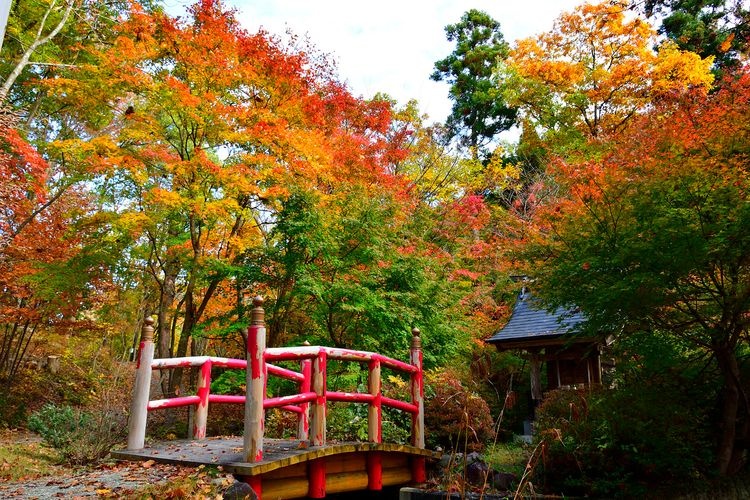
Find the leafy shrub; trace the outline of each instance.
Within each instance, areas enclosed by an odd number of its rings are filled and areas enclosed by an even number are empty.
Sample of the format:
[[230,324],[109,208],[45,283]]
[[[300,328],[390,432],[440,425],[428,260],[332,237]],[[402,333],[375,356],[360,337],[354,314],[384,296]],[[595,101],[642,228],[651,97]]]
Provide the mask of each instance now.
[[296,438],[298,427],[298,415],[292,412],[282,410],[277,408],[273,408],[265,412],[264,432],[267,437],[275,438],[292,439]]
[[124,412],[120,412],[101,409],[89,413],[67,406],[59,406],[47,403],[44,407],[30,416],[28,422],[29,429],[40,434],[46,444],[58,451],[62,461],[75,465],[80,465],[90,463],[100,459],[107,455],[112,447],[125,437],[126,421]]
[[546,439],[546,451],[542,469],[537,471],[547,490],[577,495],[629,497],[640,496],[657,485],[699,479],[708,468],[711,445],[704,419],[688,398],[671,386],[640,384],[612,390],[575,391],[560,390],[549,393],[537,411],[537,439]]
[[243,394],[245,389],[246,381],[246,372],[243,370],[225,370],[212,380],[210,388],[211,393],[216,394]]
[[[207,422],[207,436],[234,435],[242,435],[244,431],[244,405],[238,404],[212,404],[209,408],[209,416]],[[269,413],[274,410],[268,410],[267,415]]]
[[426,373],[425,388],[425,426],[427,430],[426,437],[432,447],[438,445],[464,451],[464,442],[469,450],[477,450],[482,448],[484,442],[493,436],[493,421],[489,407],[486,402],[481,396],[465,387],[456,374],[449,371],[431,371]]
[[28,429],[39,434],[40,434],[46,443],[53,448],[57,449],[61,449],[70,445],[74,434],[86,425],[87,421],[90,420],[90,416],[69,406],[59,406],[49,403],[42,407],[39,411],[31,415],[28,420]]

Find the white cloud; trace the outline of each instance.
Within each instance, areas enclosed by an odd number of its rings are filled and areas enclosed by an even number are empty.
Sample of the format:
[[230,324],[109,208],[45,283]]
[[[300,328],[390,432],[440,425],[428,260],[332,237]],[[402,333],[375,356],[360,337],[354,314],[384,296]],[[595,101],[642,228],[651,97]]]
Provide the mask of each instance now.
[[464,12],[472,8],[484,10],[500,23],[502,33],[509,42],[548,30],[562,11],[572,9],[581,0],[479,0],[469,3],[458,0],[377,0],[370,2],[335,0],[226,0],[236,8],[242,25],[252,33],[261,27],[273,34],[283,35],[288,29],[299,35],[307,34],[318,49],[333,56],[338,63],[339,77],[348,84],[353,94],[368,98],[382,91],[403,104],[413,98],[419,101],[420,109],[436,121],[444,121],[450,110],[447,84],[430,81],[434,62],[449,54],[454,48],[445,38],[444,27],[459,21]]

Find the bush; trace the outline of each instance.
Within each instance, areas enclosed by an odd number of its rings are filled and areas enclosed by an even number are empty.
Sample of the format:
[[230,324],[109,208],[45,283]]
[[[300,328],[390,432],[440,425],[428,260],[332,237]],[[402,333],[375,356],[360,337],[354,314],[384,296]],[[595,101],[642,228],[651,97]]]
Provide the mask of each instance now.
[[267,437],[283,439],[295,439],[297,435],[298,425],[298,414],[291,412],[282,410],[278,408],[273,408],[265,412],[264,432]]
[[74,409],[68,405],[59,407],[56,405],[49,403],[42,407],[39,411],[31,415],[28,420],[28,429],[41,435],[47,445],[56,449],[62,449],[70,445],[73,439],[74,434],[85,426],[90,417],[86,414]]
[[82,465],[96,461],[106,456],[114,445],[124,439],[126,428],[126,419],[124,413],[115,411],[97,410],[89,413],[67,406],[59,406],[52,404],[46,404],[43,408],[29,417],[28,424],[29,429],[40,434],[46,444],[58,451],[62,461],[74,465]]
[[670,386],[641,384],[612,390],[602,389],[587,391],[557,390],[547,395],[537,414],[537,439],[547,440],[542,469],[537,471],[537,476],[545,485],[545,490],[577,495],[628,497],[640,496],[658,486],[670,483],[675,484],[704,477],[711,464],[711,445],[708,430],[701,412],[685,394]]
[[489,407],[484,399],[476,393],[466,388],[454,373],[447,371],[431,371],[426,373],[425,388],[425,426],[428,430],[426,437],[431,446],[439,445],[464,452],[464,444],[471,450],[478,450],[483,447],[483,443],[492,437],[494,424]]
[[[329,402],[327,416],[327,438],[332,440],[347,441],[368,441],[368,405],[360,403],[333,403]],[[411,435],[411,418],[410,414],[383,406],[382,411],[382,442],[399,443],[408,443]],[[404,401],[410,401],[410,387],[408,383],[395,376],[383,376],[381,383],[381,391],[384,396]],[[367,388],[363,383],[356,387],[356,392],[367,393]],[[355,388],[343,388],[351,393]]]

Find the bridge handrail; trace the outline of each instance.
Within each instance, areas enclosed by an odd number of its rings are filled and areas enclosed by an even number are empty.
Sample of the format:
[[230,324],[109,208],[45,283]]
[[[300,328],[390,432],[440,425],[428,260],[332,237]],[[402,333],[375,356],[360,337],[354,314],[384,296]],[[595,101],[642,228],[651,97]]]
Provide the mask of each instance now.
[[[211,403],[245,404],[245,455],[248,462],[262,460],[264,410],[277,407],[298,414],[298,439],[305,440],[309,438],[311,446],[325,445],[326,423],[326,404],[327,400],[368,404],[368,438],[371,442],[382,443],[382,407],[386,406],[410,413],[412,417],[412,445],[424,449],[424,426],[422,360],[420,332],[415,328],[413,332],[410,364],[374,352],[318,346],[302,346],[265,349],[265,327],[263,319],[262,299],[258,297],[254,301],[252,326],[248,329],[248,349],[247,360],[209,356],[153,359],[153,319],[147,318],[143,326],[129,426],[128,449],[139,449],[144,447],[147,412],[158,409],[195,406],[193,438],[205,438],[208,407]],[[158,400],[149,400],[151,371],[186,367],[200,367],[196,395],[176,397]],[[368,393],[328,391],[326,381],[326,360],[368,363]],[[246,370],[246,396],[210,394],[211,367]],[[405,373],[411,378],[411,403],[382,396],[380,373],[382,367]],[[299,394],[270,398],[264,396],[267,375],[278,376],[299,383]],[[301,372],[274,365],[268,361],[300,361]]]

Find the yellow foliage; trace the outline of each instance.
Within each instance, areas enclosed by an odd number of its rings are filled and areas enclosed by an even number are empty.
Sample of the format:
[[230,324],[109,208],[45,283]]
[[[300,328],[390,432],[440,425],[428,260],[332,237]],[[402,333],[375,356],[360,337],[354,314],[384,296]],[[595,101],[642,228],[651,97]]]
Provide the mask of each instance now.
[[660,46],[655,66],[652,72],[653,91],[658,93],[684,89],[689,86],[696,87],[703,87],[707,92],[713,83],[714,77],[710,70],[713,64],[714,57],[710,56],[702,60],[697,53],[680,50],[674,42],[668,41]]
[[185,200],[176,192],[161,188],[162,187],[154,187],[149,192],[149,197],[153,202],[166,208],[178,208],[182,206]]
[[122,214],[118,220],[118,224],[126,231],[134,235],[138,235],[148,223],[149,220],[147,215],[141,212],[127,212]]
[[499,70],[506,86],[505,97],[511,104],[519,105],[524,116],[543,128],[573,127],[587,137],[617,133],[629,118],[646,108],[653,98],[663,93],[698,86],[709,87],[713,78],[710,72],[712,59],[701,59],[698,55],[678,50],[674,44],[664,43],[657,54],[653,49],[657,42],[656,33],[646,21],[625,15],[625,9],[616,3],[605,2],[596,4],[585,4],[559,17],[552,31],[517,42],[506,65]]

